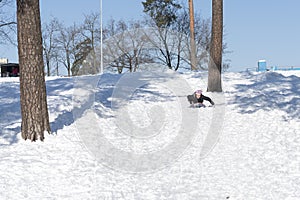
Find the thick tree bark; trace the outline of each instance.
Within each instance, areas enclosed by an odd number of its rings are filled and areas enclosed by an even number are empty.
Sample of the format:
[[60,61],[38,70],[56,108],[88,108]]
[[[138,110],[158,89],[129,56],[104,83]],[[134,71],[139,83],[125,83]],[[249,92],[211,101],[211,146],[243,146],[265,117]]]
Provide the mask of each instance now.
[[20,96],[22,120],[21,130],[23,139],[29,139],[32,141],[39,139],[43,141],[44,139],[44,131],[50,133],[50,129],[47,104],[46,96],[45,73],[44,75],[43,52],[42,39],[40,15],[39,4],[39,0],[17,0],[17,17],[18,39],[18,49],[20,69]]
[[191,55],[190,53],[191,66],[191,70],[197,70],[196,52],[195,38],[194,25],[194,13],[193,0],[189,0],[189,8],[190,24],[190,42],[191,50],[190,48]]
[[208,86],[207,91],[214,92],[222,92],[221,76],[222,66],[222,59],[223,27],[223,0],[212,0],[212,34],[211,38],[210,55],[209,67],[208,80]]

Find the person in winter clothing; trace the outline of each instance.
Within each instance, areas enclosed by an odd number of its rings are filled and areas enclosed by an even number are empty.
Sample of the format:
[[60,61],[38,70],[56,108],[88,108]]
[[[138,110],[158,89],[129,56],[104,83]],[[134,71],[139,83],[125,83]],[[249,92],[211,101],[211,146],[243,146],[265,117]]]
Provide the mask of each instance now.
[[212,99],[202,94],[202,90],[199,90],[195,91],[192,95],[188,95],[187,98],[190,103],[192,107],[205,107],[205,105],[203,103],[204,100],[209,101],[211,105],[214,105],[214,102],[211,100]]

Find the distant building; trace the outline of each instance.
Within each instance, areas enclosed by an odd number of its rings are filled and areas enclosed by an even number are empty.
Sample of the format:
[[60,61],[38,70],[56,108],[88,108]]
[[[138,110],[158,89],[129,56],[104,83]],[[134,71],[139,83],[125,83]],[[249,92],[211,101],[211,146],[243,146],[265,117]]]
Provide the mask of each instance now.
[[300,66],[273,66],[269,69],[272,71],[280,70],[283,71],[289,71],[296,70],[300,70]]
[[267,65],[266,60],[259,60],[258,63],[257,71],[259,72],[268,71],[275,71],[280,70],[284,71],[291,70],[300,70],[300,66],[271,66],[267,67]]
[[8,59],[6,58],[0,58],[0,64],[7,64],[8,63]]
[[19,64],[15,63],[4,63],[6,64],[1,64],[1,77],[15,77],[19,76]]
[[259,60],[258,63],[258,67],[257,71],[267,71],[267,65],[266,60]]

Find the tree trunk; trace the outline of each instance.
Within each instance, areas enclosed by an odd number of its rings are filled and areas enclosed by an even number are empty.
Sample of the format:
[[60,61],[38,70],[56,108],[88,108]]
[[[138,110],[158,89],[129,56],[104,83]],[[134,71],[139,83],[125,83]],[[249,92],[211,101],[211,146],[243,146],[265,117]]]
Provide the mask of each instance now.
[[71,64],[69,51],[67,49],[66,53],[67,67],[66,65],[68,76],[69,78],[71,75]]
[[223,0],[212,0],[212,34],[211,38],[210,55],[209,67],[208,78],[208,86],[207,91],[214,92],[222,92],[221,76],[222,66],[222,56],[223,24]]
[[194,15],[193,0],[189,0],[189,8],[190,24],[190,54],[191,66],[191,70],[197,70],[196,57],[196,51],[195,40],[194,23]]
[[41,31],[41,26],[39,4],[39,0],[17,0],[17,17],[18,39],[18,49],[20,69],[20,97],[21,107],[22,123],[21,130],[23,139],[29,139],[32,141],[36,141],[37,139],[44,140],[44,131],[50,133],[50,129],[47,104],[46,95],[46,90],[44,69],[43,56],[42,36]]
[[47,69],[47,76],[51,76],[50,67],[50,57],[49,59],[47,55],[46,57],[46,61]]
[[57,60],[56,63],[56,76],[59,76],[59,66]]

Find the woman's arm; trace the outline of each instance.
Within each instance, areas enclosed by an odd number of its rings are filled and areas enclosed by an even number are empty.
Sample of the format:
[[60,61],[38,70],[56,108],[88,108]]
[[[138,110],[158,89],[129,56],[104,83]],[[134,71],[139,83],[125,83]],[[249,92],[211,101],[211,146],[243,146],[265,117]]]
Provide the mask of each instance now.
[[214,102],[211,100],[212,99],[206,96],[202,95],[203,100],[209,101],[211,104],[212,105],[214,105]]

